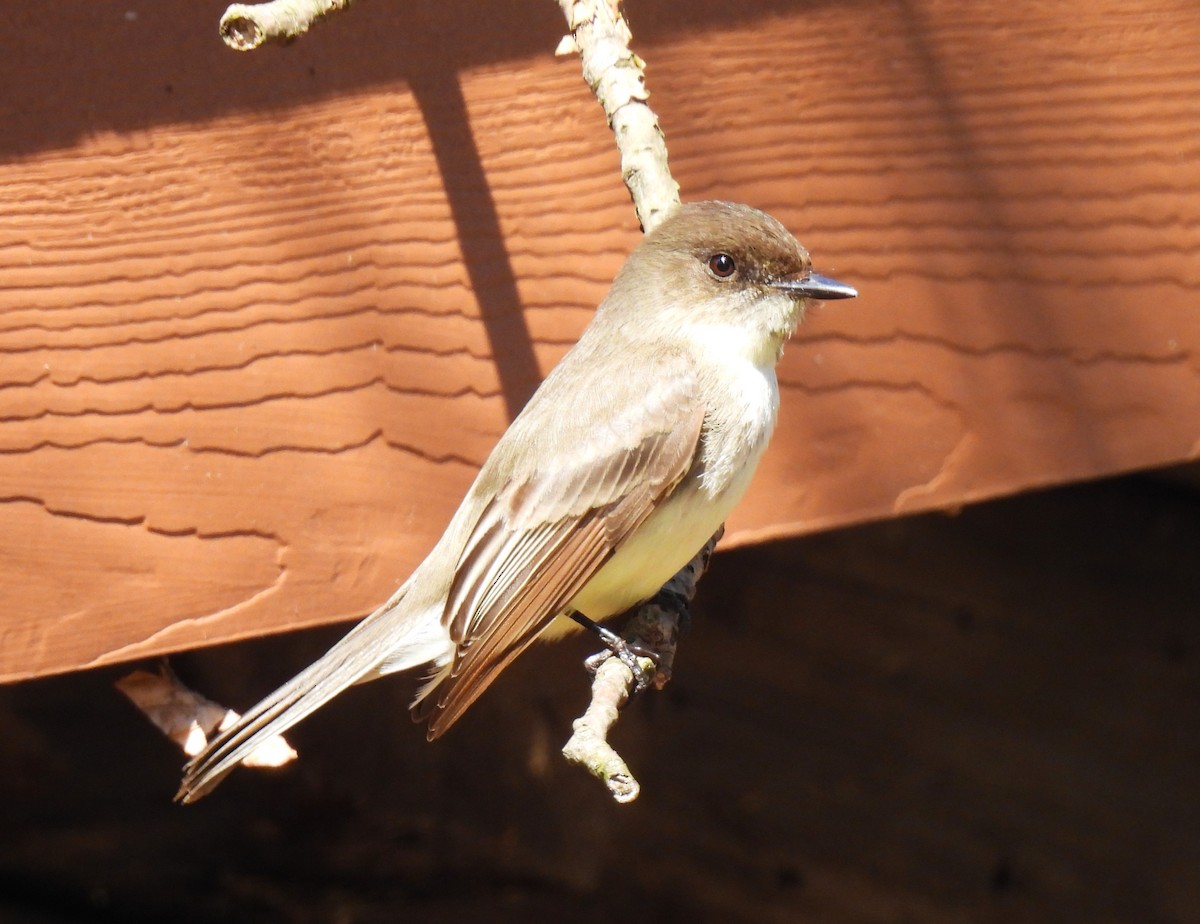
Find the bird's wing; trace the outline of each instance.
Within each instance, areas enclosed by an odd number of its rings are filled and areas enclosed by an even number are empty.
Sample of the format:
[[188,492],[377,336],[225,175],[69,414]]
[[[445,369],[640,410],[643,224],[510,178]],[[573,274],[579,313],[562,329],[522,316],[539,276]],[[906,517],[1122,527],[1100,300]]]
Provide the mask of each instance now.
[[699,444],[705,411],[692,369],[671,363],[649,388],[627,403],[603,401],[589,410],[593,434],[582,447],[568,447],[525,477],[511,477],[484,509],[463,549],[443,617],[456,648],[452,663],[424,692],[412,709],[415,720],[429,720],[429,738],[436,738],[449,728],[498,675],[562,611],[631,534],[672,491],[693,465]]

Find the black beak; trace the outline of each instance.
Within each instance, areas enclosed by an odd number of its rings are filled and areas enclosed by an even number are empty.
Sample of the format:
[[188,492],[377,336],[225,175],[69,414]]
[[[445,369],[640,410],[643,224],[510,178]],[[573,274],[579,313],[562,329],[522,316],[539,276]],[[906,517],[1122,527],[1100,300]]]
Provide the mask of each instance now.
[[783,290],[798,296],[821,300],[833,300],[857,297],[857,290],[853,287],[813,272],[805,272],[790,275],[770,283],[771,287]]

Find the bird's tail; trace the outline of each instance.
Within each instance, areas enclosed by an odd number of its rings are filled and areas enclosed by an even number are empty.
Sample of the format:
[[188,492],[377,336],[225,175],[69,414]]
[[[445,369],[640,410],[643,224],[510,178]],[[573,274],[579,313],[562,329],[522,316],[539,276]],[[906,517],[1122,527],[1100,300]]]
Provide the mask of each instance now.
[[[439,657],[448,640],[438,618],[426,619],[425,614],[406,612],[403,606],[406,586],[341,639],[326,654],[252,708],[186,766],[176,801],[190,804],[210,792],[239,763],[268,738],[281,734],[350,686],[361,680],[372,679],[386,672],[413,667]],[[386,661],[386,670],[379,669]]]

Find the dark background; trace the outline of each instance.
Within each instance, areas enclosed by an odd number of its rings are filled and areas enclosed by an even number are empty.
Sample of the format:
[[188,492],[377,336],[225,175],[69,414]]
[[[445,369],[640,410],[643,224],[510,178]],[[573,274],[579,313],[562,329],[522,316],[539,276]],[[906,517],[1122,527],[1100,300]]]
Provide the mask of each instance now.
[[[352,690],[294,731],[301,760],[280,773],[240,771],[196,807],[171,804],[182,757],[114,690],[117,668],[0,688],[0,921],[340,922],[563,919],[863,922],[1021,921],[1149,924],[1195,921],[1200,907],[1200,567],[1200,499],[1185,480],[1139,475],[981,504],[954,516],[921,516],[724,553],[701,584],[692,631],[683,639],[672,685],[628,708],[614,739],[644,785],[640,801],[623,807],[557,753],[586,697],[583,638],[539,647],[516,664],[446,739],[427,745],[405,711],[416,678],[393,678]],[[183,680],[221,701],[243,708],[324,650],[340,628],[206,650],[174,659]]]

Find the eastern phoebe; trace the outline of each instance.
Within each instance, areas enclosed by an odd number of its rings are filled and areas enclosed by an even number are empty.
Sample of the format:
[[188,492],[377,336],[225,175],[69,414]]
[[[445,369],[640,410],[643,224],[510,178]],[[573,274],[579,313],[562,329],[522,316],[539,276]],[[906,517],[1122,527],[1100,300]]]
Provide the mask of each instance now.
[[316,662],[260,702],[188,764],[177,799],[187,803],[203,796],[264,739],[283,732],[352,684],[428,663],[433,671],[411,707],[415,719],[427,721],[430,740],[443,734],[511,661],[539,637],[554,637],[574,624],[566,617],[575,611],[598,622],[653,596],[713,535],[745,491],[775,425],[779,395],[774,367],[810,300],[854,297],[855,289],[814,273],[808,253],[777,220],[748,206],[718,202],[686,204],[649,233],[631,254],[577,345],[556,366],[501,438],[438,543],[399,590]]

